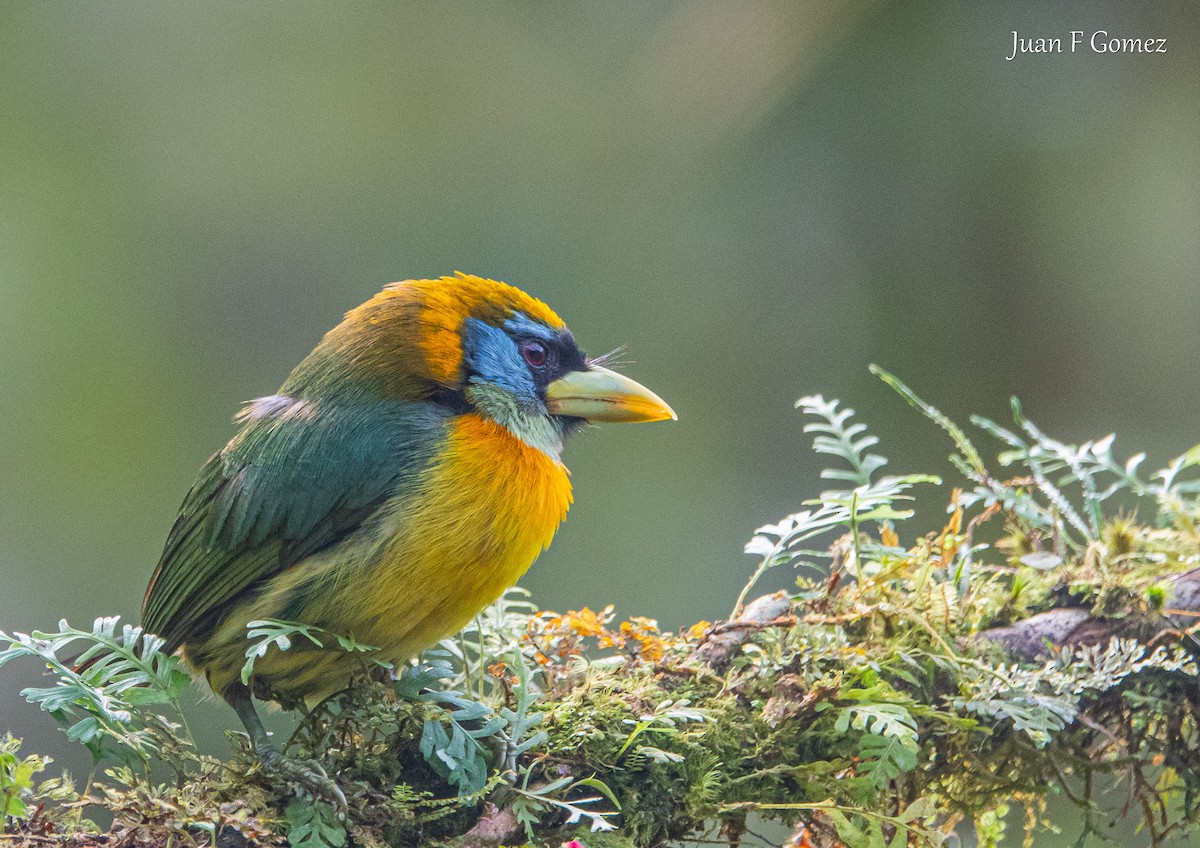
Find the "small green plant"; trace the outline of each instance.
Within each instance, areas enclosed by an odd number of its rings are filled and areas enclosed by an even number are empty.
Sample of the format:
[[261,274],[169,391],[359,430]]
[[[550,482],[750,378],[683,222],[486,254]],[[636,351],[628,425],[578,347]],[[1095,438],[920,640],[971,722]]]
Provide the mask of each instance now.
[[0,816],[7,820],[27,817],[31,812],[25,799],[33,794],[34,785],[33,778],[47,767],[51,760],[31,755],[23,758],[19,758],[20,743],[10,735],[6,735],[0,742]]
[[862,733],[859,749],[863,764],[863,773],[869,776],[880,789],[903,774],[917,768],[920,748],[917,722],[903,705],[882,703],[869,703],[864,705],[842,708],[834,727],[837,732],[846,733],[852,729]]
[[818,433],[813,442],[813,451],[838,457],[850,467],[823,470],[820,477],[857,484],[850,490],[834,489],[823,491],[819,498],[804,503],[815,507],[788,516],[776,524],[760,527],[745,548],[746,553],[761,557],[759,565],[739,595],[730,618],[737,618],[750,591],[764,572],[781,565],[812,565],[808,558],[832,558],[829,549],[800,548],[801,544],[836,531],[850,535],[850,564],[861,581],[863,560],[898,551],[877,543],[863,540],[859,531],[870,521],[887,527],[893,521],[911,518],[912,510],[897,508],[897,504],[913,499],[907,493],[913,486],[923,483],[941,484],[940,478],[925,474],[873,477],[887,462],[885,457],[866,452],[878,443],[878,438],[866,434],[866,424],[848,423],[855,413],[852,409],[838,409],[839,400],[827,401],[819,395],[801,398],[795,405],[805,413],[820,420],[804,424],[804,432]]
[[[616,830],[616,826],[610,819],[617,813],[600,811],[584,806],[600,802],[609,802],[616,806],[617,799],[603,782],[592,778],[576,780],[566,776],[532,788],[527,782],[513,789],[515,795],[511,807],[529,840],[536,840],[536,828],[549,813],[558,812],[566,816],[562,824],[570,826],[585,820],[591,832]],[[566,796],[581,788],[589,790],[597,790],[601,793],[565,800]]]
[[399,682],[399,690],[402,695],[419,699],[442,708],[437,714],[425,720],[421,736],[420,751],[430,765],[463,795],[480,791],[488,781],[490,771],[488,759],[489,752],[484,740],[498,735],[505,721],[488,705],[465,697],[458,689],[440,688],[443,683],[454,680],[457,675],[443,652],[426,652],[418,666],[404,675]]
[[347,842],[347,832],[344,823],[339,818],[335,809],[327,802],[301,798],[297,798],[288,805],[284,813],[289,842],[292,848],[342,848]]
[[[108,757],[129,764],[145,764],[155,757],[162,757],[179,769],[194,746],[179,699],[192,680],[176,658],[162,652],[163,640],[129,624],[119,627],[119,617],[97,618],[91,631],[76,630],[62,620],[58,632],[8,635],[0,630],[0,640],[9,644],[0,654],[0,668],[18,657],[40,660],[57,678],[53,686],[25,688],[20,694],[58,720],[69,738],[88,747],[96,764]],[[157,712],[161,706],[169,707],[178,724]],[[84,645],[81,653],[70,654]]]

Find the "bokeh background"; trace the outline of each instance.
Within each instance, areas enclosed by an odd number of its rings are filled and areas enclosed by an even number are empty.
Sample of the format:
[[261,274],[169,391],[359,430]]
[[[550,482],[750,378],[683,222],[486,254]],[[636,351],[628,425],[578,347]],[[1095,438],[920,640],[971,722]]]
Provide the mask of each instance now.
[[[615,605],[673,628],[725,614],[754,564],[740,550],[754,528],[794,510],[821,487],[793,400],[813,391],[845,399],[873,425],[895,470],[948,472],[946,439],[865,371],[880,362],[960,421],[972,410],[1002,418],[1014,392],[1044,429],[1072,441],[1117,431],[1119,448],[1150,451],[1149,468],[1200,441],[1200,291],[1200,17],[1193,2],[1118,3],[778,2],[323,4],[9,2],[0,12],[0,630],[26,630],[113,613],[135,619],[144,585],[194,470],[233,433],[230,417],[241,401],[269,393],[340,315],[392,280],[464,270],[513,282],[543,298],[565,316],[589,353],[628,344],[626,371],[667,397],[681,415],[678,424],[587,431],[567,448],[578,497],[569,522],[524,582],[544,608]],[[1167,54],[1009,56],[1013,32],[1066,39],[1072,29],[1168,39]],[[83,762],[49,720],[16,695],[36,669],[3,671],[0,725],[78,769]],[[211,701],[195,708],[215,750],[233,715]]]

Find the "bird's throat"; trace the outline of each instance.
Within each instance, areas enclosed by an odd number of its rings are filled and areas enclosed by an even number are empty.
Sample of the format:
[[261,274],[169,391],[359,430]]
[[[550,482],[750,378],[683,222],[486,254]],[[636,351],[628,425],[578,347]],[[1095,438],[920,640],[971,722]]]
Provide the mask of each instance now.
[[499,386],[485,381],[474,381],[466,389],[466,396],[483,418],[500,425],[523,443],[540,451],[556,462],[560,460],[563,442],[563,431],[557,420],[546,413],[545,409],[528,409],[515,400],[512,394]]

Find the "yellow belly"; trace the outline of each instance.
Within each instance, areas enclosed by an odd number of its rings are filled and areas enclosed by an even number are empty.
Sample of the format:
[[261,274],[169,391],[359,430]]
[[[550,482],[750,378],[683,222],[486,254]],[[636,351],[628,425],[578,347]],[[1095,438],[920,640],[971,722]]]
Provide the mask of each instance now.
[[[525,443],[501,426],[472,414],[454,418],[442,451],[411,490],[400,494],[336,547],[304,560],[270,580],[261,592],[234,607],[209,641],[188,651],[189,660],[206,671],[215,692],[237,679],[247,645],[245,623],[256,618],[294,618],[381,648],[380,658],[401,663],[432,643],[461,629],[472,617],[516,583],[550,541],[571,504],[571,486],[563,464]],[[298,645],[285,652],[273,650],[256,663],[256,674],[273,690],[311,699],[341,689],[361,665],[340,651],[313,651]]]

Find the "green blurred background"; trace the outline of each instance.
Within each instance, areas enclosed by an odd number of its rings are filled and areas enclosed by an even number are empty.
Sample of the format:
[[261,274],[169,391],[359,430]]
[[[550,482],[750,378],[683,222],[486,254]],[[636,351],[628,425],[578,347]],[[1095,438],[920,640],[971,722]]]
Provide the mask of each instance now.
[[[1072,440],[1119,432],[1118,446],[1163,461],[1200,440],[1196,364],[1200,359],[1200,16],[1194,3],[531,3],[319,4],[11,2],[0,15],[0,630],[25,630],[112,613],[135,618],[144,585],[193,472],[233,433],[230,417],[241,401],[269,393],[340,315],[392,280],[461,270],[511,281],[550,302],[592,354],[627,343],[626,371],[670,400],[680,423],[587,432],[567,447],[578,498],[569,521],[524,582],[544,608],[616,603],[619,613],[655,616],[666,629],[725,614],[753,564],[740,550],[753,529],[792,510],[821,487],[792,401],[809,392],[844,398],[871,422],[896,470],[948,472],[946,440],[865,371],[872,360],[894,371],[960,421],[972,410],[1003,418],[1012,392],[1047,431]],[[1168,54],[1008,56],[1013,32],[1068,38],[1071,29],[1168,38]],[[4,670],[0,724],[78,769],[83,760],[16,689],[39,678],[35,669]],[[233,714],[210,701],[195,710],[216,750]]]

